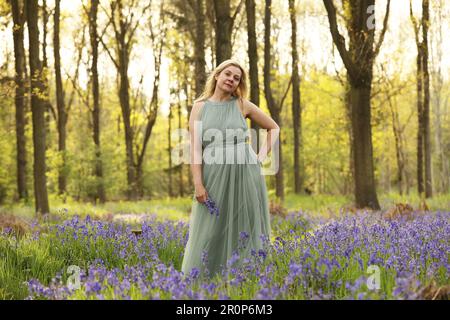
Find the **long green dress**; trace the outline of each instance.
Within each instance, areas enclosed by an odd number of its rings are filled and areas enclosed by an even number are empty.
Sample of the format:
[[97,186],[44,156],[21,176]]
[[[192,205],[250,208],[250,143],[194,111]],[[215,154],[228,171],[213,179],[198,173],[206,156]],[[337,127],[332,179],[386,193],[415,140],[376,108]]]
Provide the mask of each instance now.
[[[194,194],[190,219],[188,239],[182,264],[182,272],[186,275],[190,274],[193,268],[197,268],[198,272],[211,278],[220,273],[234,252],[239,251],[239,259],[234,266],[239,265],[245,257],[250,257],[252,249],[256,251],[263,248],[265,242],[269,240],[271,231],[267,192],[264,175],[261,174],[261,165],[245,134],[235,134],[240,132],[249,133],[247,124],[237,104],[237,97],[224,102],[214,102],[207,99],[200,112],[203,156],[202,173],[203,183],[208,193],[219,209],[219,216],[212,215],[208,210],[205,204],[197,201]],[[222,134],[222,139],[211,138],[207,132],[210,129],[218,129]],[[223,160],[216,163],[205,161],[205,157],[222,154]],[[234,131],[225,129],[235,129]]]

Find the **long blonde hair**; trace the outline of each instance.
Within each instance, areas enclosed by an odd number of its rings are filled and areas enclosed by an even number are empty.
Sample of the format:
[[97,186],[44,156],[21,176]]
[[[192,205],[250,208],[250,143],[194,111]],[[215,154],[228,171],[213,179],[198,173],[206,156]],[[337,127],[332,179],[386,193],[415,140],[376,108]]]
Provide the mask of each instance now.
[[232,95],[236,97],[241,100],[247,97],[247,75],[244,69],[239,62],[233,59],[228,59],[219,64],[210,74],[207,79],[204,89],[202,93],[194,102],[202,101],[207,99],[213,95],[216,87],[217,81],[215,78],[215,76],[221,73],[225,69],[230,66],[238,67],[241,71],[241,76],[239,85],[235,91]]

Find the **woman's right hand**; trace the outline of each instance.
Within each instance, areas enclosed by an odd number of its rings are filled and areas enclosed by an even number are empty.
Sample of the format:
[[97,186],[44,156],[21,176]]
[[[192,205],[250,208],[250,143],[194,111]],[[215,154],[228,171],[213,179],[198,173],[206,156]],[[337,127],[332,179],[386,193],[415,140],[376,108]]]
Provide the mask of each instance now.
[[203,203],[205,202],[208,197],[208,194],[204,186],[203,185],[199,185],[195,187],[195,196],[198,202]]

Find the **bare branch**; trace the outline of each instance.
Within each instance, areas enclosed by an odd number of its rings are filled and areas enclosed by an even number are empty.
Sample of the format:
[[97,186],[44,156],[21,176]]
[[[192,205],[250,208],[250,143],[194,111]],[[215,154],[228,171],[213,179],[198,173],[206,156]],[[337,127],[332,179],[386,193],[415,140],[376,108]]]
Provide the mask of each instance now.
[[412,5],[412,1],[410,0],[410,18],[412,22],[415,35],[416,43],[417,44],[419,44],[420,43],[419,38],[419,26],[413,12]]
[[240,1],[232,17],[231,16],[231,21],[232,19],[231,25],[234,25],[234,22],[236,18],[240,11],[243,4],[243,0],[240,0]]
[[126,42],[127,48],[132,40],[132,39],[136,30],[139,25],[139,22],[144,15],[147,10],[151,7],[151,1],[149,1],[148,5],[143,8],[142,13],[139,19],[137,19],[137,21],[134,27],[132,27],[132,22],[131,18],[130,20],[130,26],[132,29],[129,34],[129,37],[127,43]]
[[279,108],[280,112],[281,112],[283,105],[288,93],[292,83],[292,76],[291,76],[287,87],[285,92],[279,104]]
[[[80,65],[81,64],[83,49],[83,45],[85,41],[85,37],[86,25],[84,25],[83,28],[81,43],[79,46],[78,55],[77,59],[75,72],[74,79],[75,82],[78,81]],[[67,104],[66,111],[66,123],[68,120],[71,108],[74,98],[75,90],[72,90]],[[68,74],[68,72],[65,73]]]
[[92,110],[89,105],[89,102],[87,98],[83,93],[79,86],[76,82],[74,78],[69,75],[71,74],[67,74],[67,76],[72,83],[73,88],[75,89],[78,95],[87,108],[92,112]]
[[334,51],[335,46],[332,43],[332,53],[331,58],[332,56],[332,61],[336,76],[340,84],[344,87],[345,87],[345,82],[341,75],[340,74],[336,67],[335,53],[335,49]]
[[346,67],[348,72],[351,76],[355,76],[357,73],[356,67],[345,45],[345,39],[340,33],[338,29],[337,21],[336,16],[336,9],[334,5],[332,0],[323,0],[326,9],[329,22],[330,26],[330,30],[332,35],[333,40],[339,52],[344,64]]
[[390,9],[390,0],[387,1],[386,11],[383,23],[383,28],[381,32],[380,37],[374,51],[374,56],[375,58],[378,54],[380,50],[387,28],[389,15]]
[[102,38],[99,38],[99,40],[102,45],[108,54],[113,63],[117,69],[120,69],[118,64],[115,59],[112,55],[110,51],[104,42]]

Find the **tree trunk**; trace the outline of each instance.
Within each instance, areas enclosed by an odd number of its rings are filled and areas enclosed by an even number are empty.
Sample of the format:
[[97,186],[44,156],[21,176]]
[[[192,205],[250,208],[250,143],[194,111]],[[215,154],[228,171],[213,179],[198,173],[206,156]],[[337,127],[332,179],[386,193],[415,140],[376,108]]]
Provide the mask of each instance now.
[[355,196],[356,206],[360,208],[369,207],[376,210],[380,209],[376,193],[374,174],[371,127],[371,93],[373,65],[375,58],[379,52],[386,31],[390,5],[390,0],[387,1],[386,13],[378,42],[375,44],[375,35],[374,12],[375,4],[374,0],[349,0],[345,12],[346,25],[349,38],[349,49],[345,45],[345,38],[340,34],[337,22],[337,14],[332,0],[323,0],[326,9],[333,41],[339,52],[347,71],[347,77],[350,88],[349,96],[351,111],[351,116],[353,140],[353,154],[355,170]]
[[361,207],[368,207],[376,209],[380,208],[375,190],[372,143],[370,106],[371,86],[356,86],[354,83],[350,88],[350,100],[352,111],[352,130],[354,134],[353,144],[353,150],[355,170],[355,199],[357,204]]
[[[255,0],[246,0],[247,31],[248,35],[248,47],[249,69],[250,93],[250,99],[256,106],[260,106],[260,101],[259,97],[260,93],[259,89],[258,60],[257,42],[256,35]],[[255,131],[255,135],[253,138],[256,143],[252,143],[255,153],[259,153],[260,136],[260,128],[258,124],[251,119],[250,127]]]
[[[43,32],[42,41],[42,50],[43,58],[42,62],[43,74],[45,78],[43,81],[45,95],[49,97],[49,93],[48,78],[47,73],[49,72],[48,68],[47,47],[47,28],[49,19],[49,15],[47,9],[47,0],[42,0],[42,18],[43,16],[42,24],[43,22],[42,28]],[[45,119],[46,133],[47,137],[50,137],[50,127],[51,117],[53,116],[56,121],[56,116],[55,111],[50,101],[50,99],[46,99],[45,102],[46,106],[45,107]],[[48,149],[50,141],[47,138],[46,145],[46,149]]]
[[446,149],[444,142],[443,135],[442,118],[445,113],[441,108],[447,104],[443,100],[443,93],[444,81],[442,73],[443,49],[442,43],[444,42],[442,33],[444,20],[443,13],[444,0],[435,1],[436,18],[435,23],[438,29],[437,32],[431,34],[434,41],[430,41],[430,52],[434,52],[435,56],[431,61],[433,62],[432,77],[433,98],[435,138],[435,154],[437,158],[437,172],[435,182],[437,192],[445,193],[448,192],[450,175],[448,167],[448,161],[445,153]]
[[349,140],[349,181],[351,182],[348,187],[351,193],[351,194],[355,194],[355,190],[354,186],[355,176],[354,153],[354,137],[352,127],[352,119],[350,97],[350,89],[349,80],[347,74],[347,80],[345,83],[345,107],[347,119],[346,127],[348,134]]
[[418,192],[420,196],[424,191],[424,175],[423,168],[424,158],[423,154],[424,148],[423,143],[424,139],[423,134],[424,130],[423,129],[423,88],[422,65],[422,51],[420,43],[418,47],[417,66],[417,105],[418,113],[417,111],[418,119],[417,146],[417,174]]
[[200,96],[204,88],[206,81],[206,73],[205,68],[206,64],[205,57],[205,15],[204,0],[196,0],[195,4],[196,26],[196,36],[194,40],[195,52],[194,50],[195,70],[195,87],[196,97]]
[[57,110],[58,144],[58,150],[63,159],[58,173],[58,193],[63,195],[66,191],[66,150],[66,127],[67,119],[63,86],[62,82],[61,71],[60,44],[60,0],[55,0],[54,25],[53,43],[54,47],[54,63],[55,71],[56,93]]
[[127,182],[128,184],[127,199],[132,200],[137,198],[137,180],[136,178],[137,174],[135,168],[135,160],[133,152],[133,131],[130,120],[131,116],[129,92],[128,65],[128,55],[125,51],[124,44],[124,39],[122,48],[119,54],[119,61],[120,66],[119,71],[120,84],[119,91],[119,97],[122,113],[122,117],[124,125],[124,133],[126,152]]
[[209,34],[207,38],[208,43],[211,50],[210,61],[211,65],[214,66],[217,60],[216,57],[216,52],[215,29],[215,20],[214,5],[213,1],[206,1],[206,16],[211,25],[211,28],[209,28]]
[[173,111],[172,113],[173,106],[169,105],[168,126],[168,149],[167,147],[169,161],[168,172],[168,181],[169,179],[168,185],[168,189],[169,197],[173,197],[172,173],[172,150],[171,139],[172,129],[171,124],[173,116]]
[[302,137],[302,132],[300,90],[300,81],[298,64],[297,39],[297,25],[296,17],[295,0],[289,0],[289,8],[291,24],[291,39],[292,61],[292,108],[293,122],[294,144],[294,192],[299,195],[303,189],[303,177],[301,177],[301,168],[303,165],[303,161],[301,161]]
[[428,198],[432,197],[432,178],[431,165],[432,167],[431,158],[431,143],[430,120],[430,81],[428,63],[429,58],[428,41],[428,31],[430,23],[429,12],[429,0],[422,0],[422,6],[423,16],[422,21],[423,43],[423,59],[422,63],[423,71],[424,98],[423,109],[423,119],[424,123],[423,127],[424,131],[424,154],[425,176],[425,197]]
[[42,96],[45,92],[45,87],[43,83],[42,66],[39,57],[39,49],[38,8],[38,0],[29,0],[27,3],[27,19],[29,38],[29,58],[31,81],[31,104],[32,112],[33,134],[34,156],[34,182],[35,202],[36,213],[46,214],[50,212],[49,208],[46,181],[46,159],[45,157],[46,143],[45,118],[44,117],[46,102]]
[[[183,91],[185,92],[186,98],[186,109],[187,111],[186,124],[187,129],[189,126],[189,120],[192,109],[191,99],[191,95],[189,93],[188,86],[188,82],[187,75],[183,75],[185,76],[184,80]],[[188,183],[191,187],[193,184],[193,180],[189,170],[188,171]]]
[[91,0],[89,15],[89,22],[90,42],[92,53],[91,71],[93,103],[92,117],[93,121],[93,139],[95,146],[95,175],[97,179],[97,184],[96,199],[103,203],[106,201],[103,178],[103,168],[101,156],[100,129],[100,103],[99,86],[98,63],[98,49],[97,18],[99,0]]
[[226,0],[214,0],[215,24],[216,61],[216,65],[218,65],[223,61],[231,58],[232,53],[231,36],[233,24],[233,20],[230,14],[231,9],[230,6],[230,1]]
[[[184,192],[183,173],[183,164],[180,164],[179,175],[179,193],[180,197],[184,197]],[[182,128],[182,124],[181,99],[179,99],[178,102],[178,129],[181,133]],[[179,145],[183,144],[182,143],[182,138],[180,134],[179,141]]]
[[[417,49],[417,98],[418,120],[417,147],[417,174],[418,192],[421,196],[424,192],[427,198],[432,196],[431,160],[430,122],[430,98],[428,62],[428,32],[430,20],[429,19],[429,0],[422,0],[422,16],[420,24],[423,28],[420,28],[419,24],[413,14],[411,1],[410,4],[410,17],[413,24]],[[422,32],[422,40],[419,33]]]
[[[149,107],[150,111],[146,115],[146,123],[143,134],[142,147],[137,143],[138,135],[141,131],[140,128],[131,124],[131,107],[130,102],[128,70],[133,42],[134,33],[138,26],[140,19],[150,7],[151,3],[144,7],[140,18],[134,19],[133,15],[127,16],[123,15],[125,11],[122,0],[117,0],[110,3],[111,9],[111,19],[114,29],[116,44],[116,57],[113,56],[103,41],[102,44],[112,60],[119,74],[119,97],[121,108],[124,127],[126,154],[127,180],[128,184],[127,197],[131,200],[136,199],[139,195],[143,195],[142,173],[146,147],[151,134],[154,123],[155,123],[158,109],[158,93],[160,73],[161,57],[165,34],[165,30],[159,30],[159,47],[157,47],[155,33],[151,24],[150,25],[151,40],[154,45],[155,57],[155,79],[153,85],[153,91],[152,100]],[[161,2],[160,13],[161,26],[164,27],[163,11],[164,12],[163,2]],[[142,106],[142,110],[147,109]]]
[[[154,58],[154,76],[152,96],[149,107],[149,111],[146,116],[146,124],[142,140],[142,146],[140,149],[136,147],[138,175],[137,177],[138,181],[142,181],[143,177],[142,173],[143,171],[142,167],[144,162],[145,154],[147,145],[157,118],[159,105],[159,89],[161,69],[162,55],[166,31],[164,25],[164,8],[163,6],[164,2],[161,2],[160,12],[161,28],[158,32],[159,34],[159,39],[156,38],[154,33],[153,26],[150,26],[151,29],[153,49],[155,53]],[[143,184],[139,183],[138,187],[139,195],[143,198]],[[160,43],[156,43],[158,39]]]
[[27,176],[27,170],[26,139],[25,135],[26,119],[25,117],[26,111],[25,92],[26,94],[25,81],[26,67],[24,43],[25,4],[25,1],[15,0],[11,0],[11,5],[13,21],[15,26],[13,30],[15,64],[15,78],[16,88],[15,92],[16,124],[17,169],[17,183],[18,199],[28,199]]
[[388,96],[387,99],[391,115],[392,127],[394,135],[395,147],[396,152],[397,172],[397,184],[400,195],[404,194],[404,180],[405,174],[404,153],[402,141],[402,137],[400,127],[398,112],[395,107],[390,96]]
[[[265,12],[264,25],[265,27],[264,40],[264,90],[265,96],[269,110],[274,121],[278,124],[280,128],[282,127],[280,113],[281,115],[281,105],[277,105],[273,97],[271,86],[271,57],[270,53],[271,47],[270,43],[271,23],[271,0],[265,0]],[[276,196],[280,198],[283,202],[284,198],[284,180],[283,176],[282,153],[281,129],[278,137],[279,143],[279,167],[275,176],[276,182]]]

